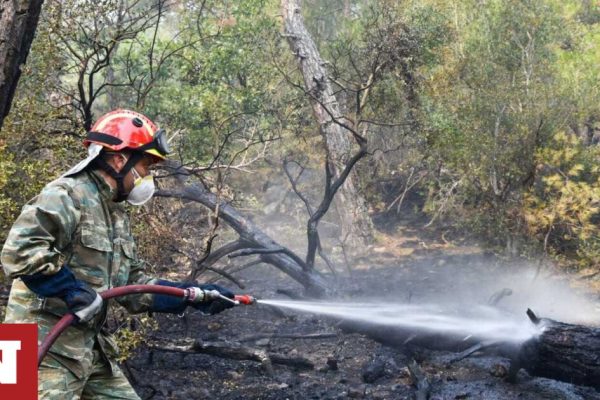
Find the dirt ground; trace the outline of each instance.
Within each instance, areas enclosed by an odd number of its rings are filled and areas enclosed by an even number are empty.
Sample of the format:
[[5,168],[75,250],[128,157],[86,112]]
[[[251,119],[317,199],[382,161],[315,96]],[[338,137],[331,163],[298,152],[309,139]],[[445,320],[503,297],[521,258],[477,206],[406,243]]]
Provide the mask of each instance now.
[[[159,315],[160,329],[153,335],[166,342],[188,336],[206,342],[240,342],[245,346],[287,356],[304,357],[312,362],[314,368],[297,368],[275,364],[271,375],[260,362],[234,360],[203,354],[180,354],[148,349],[142,346],[126,364],[126,370],[143,399],[198,399],[211,398],[234,399],[414,399],[418,391],[406,365],[414,359],[432,386],[429,399],[600,399],[600,393],[593,389],[547,379],[531,377],[524,371],[519,372],[517,384],[506,382],[509,359],[480,352],[458,362],[448,362],[457,353],[431,350],[410,345],[389,347],[363,335],[342,330],[337,321],[313,315],[277,311],[263,305],[238,307],[212,317],[191,313],[187,325],[179,316]],[[394,239],[379,248],[374,248],[368,257],[358,261],[351,276],[339,276],[334,279],[340,288],[339,298],[349,301],[368,298],[375,293],[378,298],[417,302],[443,292],[449,297],[485,302],[491,294],[490,288],[504,286],[499,276],[506,276],[507,270],[524,268],[521,264],[502,260],[477,248],[464,245],[450,246],[442,239],[425,239],[414,232],[405,231],[401,240]],[[246,286],[246,291],[264,299],[285,298],[277,289],[300,293],[302,289],[289,278],[270,266],[260,265],[241,274],[240,279]],[[314,339],[297,339],[272,337],[284,334],[311,334],[334,333],[330,337]]]

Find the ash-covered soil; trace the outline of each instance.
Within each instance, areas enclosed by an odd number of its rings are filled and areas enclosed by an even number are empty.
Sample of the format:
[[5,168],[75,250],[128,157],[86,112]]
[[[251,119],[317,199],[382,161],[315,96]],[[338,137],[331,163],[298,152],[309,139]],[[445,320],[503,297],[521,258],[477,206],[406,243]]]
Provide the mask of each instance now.
[[[153,335],[164,341],[177,340],[187,336],[207,342],[240,342],[245,346],[287,356],[303,357],[314,363],[314,368],[296,368],[273,363],[273,373],[269,375],[261,362],[232,360],[204,354],[180,354],[142,348],[125,364],[131,380],[143,399],[201,399],[210,398],[233,399],[414,399],[418,391],[406,365],[415,359],[431,386],[429,399],[600,399],[600,393],[594,389],[548,379],[532,377],[522,370],[515,385],[506,381],[509,359],[481,352],[454,363],[447,362],[457,353],[430,350],[413,345],[389,347],[360,334],[343,331],[337,321],[313,315],[305,315],[287,311],[281,312],[265,306],[240,306],[213,317],[190,313],[186,323],[180,316],[159,315],[160,330]],[[562,313],[560,307],[547,303],[557,292],[543,294],[547,286],[535,289],[541,293],[520,293],[533,285],[525,285],[522,276],[528,276],[531,268],[507,263],[479,252],[471,254],[454,254],[439,250],[425,250],[401,259],[392,252],[384,252],[360,261],[351,276],[332,278],[340,288],[338,299],[349,301],[372,298],[388,301],[412,302],[457,299],[463,304],[474,302],[485,303],[497,288],[509,287],[514,293],[497,304],[508,311],[518,309],[523,301],[532,302],[522,307],[530,306],[542,316],[547,312]],[[270,266],[261,265],[240,275],[247,292],[264,299],[285,298],[277,289],[285,289],[301,293],[301,288],[290,279]],[[335,333],[330,337],[315,339],[294,339],[272,337],[283,334],[310,334]]]

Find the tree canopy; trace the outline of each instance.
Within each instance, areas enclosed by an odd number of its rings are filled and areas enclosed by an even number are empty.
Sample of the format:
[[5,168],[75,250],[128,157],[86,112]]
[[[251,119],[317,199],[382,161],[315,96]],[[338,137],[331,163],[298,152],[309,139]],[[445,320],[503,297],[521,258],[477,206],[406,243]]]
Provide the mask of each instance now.
[[[462,228],[488,245],[518,254],[550,254],[570,265],[597,268],[600,252],[598,231],[600,110],[600,8],[593,1],[521,0],[449,1],[427,0],[343,0],[337,1],[305,0],[302,11],[309,31],[318,47],[344,119],[366,126],[367,156],[356,165],[360,193],[366,197],[371,215],[395,216],[415,209],[428,217],[426,225]],[[34,41],[9,114],[0,133],[0,197],[3,238],[22,205],[46,183],[84,155],[80,142],[94,119],[115,107],[134,108],[151,116],[168,129],[176,158],[245,207],[263,208],[268,187],[283,176],[282,160],[292,160],[311,173],[297,182],[314,202],[320,194],[326,152],[312,113],[310,94],[301,89],[302,75],[283,33],[280,2],[269,0],[218,1],[110,0],[45,1]],[[298,220],[308,219],[298,198],[297,209],[289,214]],[[333,248],[344,240],[339,238],[326,244]]]

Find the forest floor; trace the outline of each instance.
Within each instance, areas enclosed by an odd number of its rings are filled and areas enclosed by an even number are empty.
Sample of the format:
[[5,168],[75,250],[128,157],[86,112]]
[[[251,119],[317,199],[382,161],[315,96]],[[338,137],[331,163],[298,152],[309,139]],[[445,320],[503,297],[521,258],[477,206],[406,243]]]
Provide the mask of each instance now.
[[[431,386],[429,399],[600,399],[600,393],[593,389],[543,378],[532,377],[522,370],[515,385],[506,381],[509,360],[495,355],[476,353],[460,361],[448,362],[456,353],[432,350],[409,345],[389,347],[363,335],[344,331],[336,321],[316,315],[283,312],[260,305],[237,307],[212,317],[191,313],[187,319],[169,315],[158,316],[160,327],[152,336],[165,343],[188,337],[204,342],[239,343],[259,351],[291,357],[303,357],[311,361],[314,368],[301,368],[274,364],[270,374],[261,362],[233,360],[205,354],[188,354],[151,350],[142,345],[126,364],[126,371],[143,399],[200,399],[209,398],[232,399],[414,399],[418,391],[407,366],[414,359]],[[525,311],[530,306],[541,316],[568,315],[580,296],[591,298],[584,303],[596,307],[599,302],[597,294],[571,294],[573,279],[566,280],[554,271],[537,271],[537,267],[524,261],[506,260],[465,243],[450,243],[442,234],[404,225],[402,228],[385,228],[378,246],[356,262],[351,274],[338,275],[334,280],[340,288],[340,299],[348,300],[373,298],[409,302],[461,300],[461,304],[486,303],[494,291],[508,286],[514,293],[499,303],[508,309]],[[285,298],[278,290],[302,291],[291,279],[270,266],[260,265],[238,275],[248,292],[264,299]],[[333,333],[328,337],[299,339],[276,337],[287,334],[299,335]],[[524,282],[545,274],[545,282],[536,289]],[[565,288],[565,297],[557,296],[559,286]]]

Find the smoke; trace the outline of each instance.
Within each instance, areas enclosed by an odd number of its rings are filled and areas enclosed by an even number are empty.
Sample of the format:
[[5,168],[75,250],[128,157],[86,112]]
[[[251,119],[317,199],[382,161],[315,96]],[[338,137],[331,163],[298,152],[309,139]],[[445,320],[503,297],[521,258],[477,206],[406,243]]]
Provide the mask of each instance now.
[[536,268],[526,265],[514,265],[485,262],[481,259],[474,264],[458,265],[438,264],[434,267],[423,265],[414,265],[409,268],[396,267],[397,271],[382,269],[375,266],[360,276],[362,290],[345,291],[340,298],[329,301],[298,301],[270,299],[259,302],[296,311],[363,323],[397,328],[410,332],[424,332],[447,335],[459,339],[475,338],[485,340],[521,343],[541,333],[540,327],[534,325],[525,314],[529,307],[540,317],[578,324],[595,325],[600,323],[598,304],[573,288],[565,276],[540,273]]
[[[527,308],[531,308],[538,316],[557,320],[562,322],[591,325],[600,325],[600,304],[588,295],[573,287],[573,278],[557,273],[550,275],[537,272],[537,268],[525,266],[516,270],[508,271],[504,274],[495,272],[493,284],[490,288],[508,288],[512,290],[512,295],[507,297],[500,301],[499,306],[515,313],[522,312]],[[487,288],[483,285],[482,289]]]
[[547,270],[539,272],[536,266],[500,262],[495,257],[459,257],[461,264],[453,257],[454,263],[442,262],[441,258],[425,259],[403,265],[383,266],[374,264],[367,270],[357,272],[337,298],[325,301],[295,301],[274,299],[260,300],[261,303],[301,312],[375,325],[393,327],[410,332],[426,332],[445,335],[459,339],[474,338],[485,340],[520,343],[540,333],[539,327],[533,325],[525,313],[528,308],[532,309],[538,317],[547,318],[569,323],[589,325],[600,325],[600,304],[589,296],[574,288],[568,276]]
[[[359,262],[368,266],[366,270],[355,271],[354,281],[349,283],[340,277],[332,277],[342,288],[341,292],[352,292],[357,284],[360,290],[356,295],[357,302],[373,301],[373,295],[379,300],[396,304],[413,304],[442,305],[457,309],[467,310],[489,303],[491,297],[506,288],[511,295],[502,297],[494,307],[529,323],[525,313],[529,307],[540,317],[554,319],[563,322],[590,325],[600,325],[600,303],[573,286],[573,278],[559,272],[555,269],[545,268],[539,271],[537,264],[523,262],[513,263],[500,260],[496,257],[477,254],[447,255],[443,253],[430,256],[423,252],[423,257],[386,259],[368,254]],[[283,244],[303,255],[306,249],[306,234],[304,229],[305,211],[286,185],[273,185],[268,188],[268,215],[257,218],[260,227]],[[332,222],[325,220],[320,227],[323,244],[338,244],[332,239],[339,233]],[[337,257],[338,272],[344,273],[346,269]],[[331,215],[335,215],[335,210],[330,210]],[[329,225],[335,228],[328,232]]]
[[[553,319],[563,322],[590,325],[600,325],[600,303],[572,285],[572,278],[553,269],[545,268],[540,271],[535,263],[520,262],[516,263],[506,262],[492,256],[484,256],[479,253],[461,254],[456,252],[473,250],[453,248],[454,255],[447,255],[445,249],[437,250],[435,254],[421,253],[415,257],[382,258],[367,253],[359,263],[368,265],[366,270],[354,270],[354,277],[331,277],[334,284],[342,287],[342,297],[354,296],[351,303],[344,297],[345,305],[376,302],[383,309],[388,305],[429,307],[429,313],[434,307],[439,313],[451,312],[456,318],[473,317],[473,311],[487,305],[493,295],[507,288],[510,295],[504,296],[493,306],[501,315],[480,311],[480,318],[512,318],[519,323],[530,324],[525,312],[530,307],[539,317]],[[290,189],[289,184],[281,170],[274,168],[258,197],[262,212],[255,214],[254,219],[258,226],[281,244],[294,250],[302,257],[306,249],[305,223],[308,217],[304,205]],[[332,207],[320,225],[321,239],[327,251],[333,256],[338,272],[345,276],[346,269],[339,253],[331,253],[333,248],[339,251],[339,229],[336,210]],[[318,169],[313,170],[307,169],[299,180],[299,186],[310,199],[312,205],[317,205],[322,195],[322,177]],[[393,240],[387,245],[393,255],[393,246],[401,247],[399,241]]]
[[[435,304],[465,310],[482,305],[492,304],[494,296],[498,302],[492,306],[508,314],[525,318],[526,309],[530,308],[537,316],[575,324],[600,325],[600,302],[590,294],[575,286],[572,277],[555,270],[545,269],[539,272],[537,266],[526,263],[514,263],[502,262],[495,258],[481,256],[474,260],[467,258],[454,258],[453,263],[443,262],[433,259],[404,266],[402,273],[381,276],[386,282],[379,281],[379,285],[384,286],[387,300],[392,293],[396,299],[409,293],[411,304]],[[368,272],[378,275],[375,267]]]

